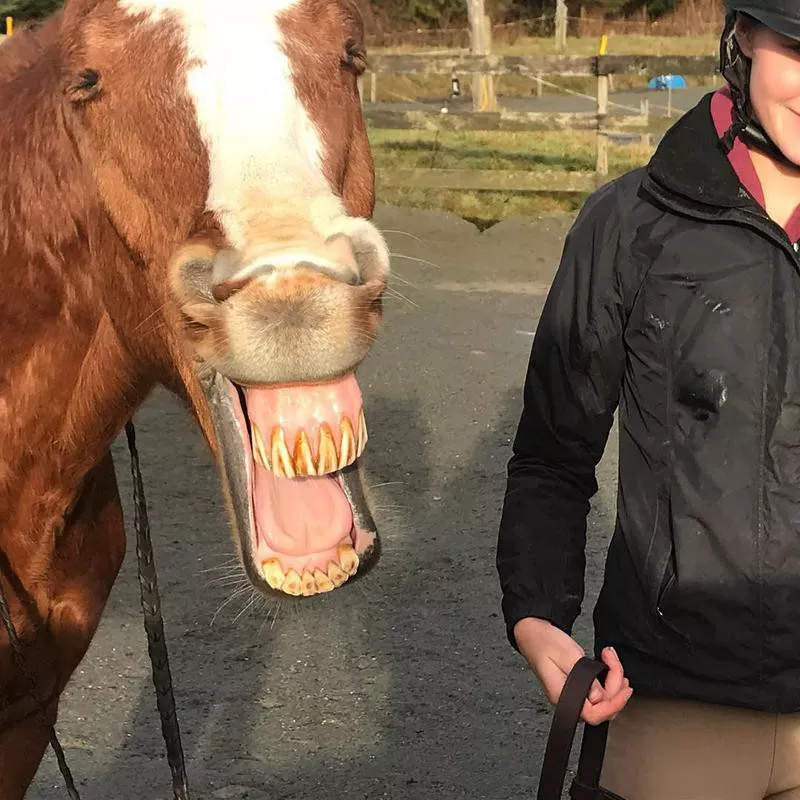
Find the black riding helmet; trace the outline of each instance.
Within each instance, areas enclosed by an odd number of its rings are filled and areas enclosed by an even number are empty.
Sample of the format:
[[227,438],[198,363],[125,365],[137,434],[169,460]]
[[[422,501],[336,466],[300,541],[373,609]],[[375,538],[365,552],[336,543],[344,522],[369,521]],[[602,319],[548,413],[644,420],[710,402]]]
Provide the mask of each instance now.
[[729,84],[734,105],[734,122],[721,141],[727,152],[731,149],[736,138],[741,137],[774,158],[797,169],[798,165],[788,159],[778,148],[754,116],[749,94],[750,61],[741,51],[734,33],[736,18],[739,13],[749,16],[773,30],[790,38],[800,41],[800,0],[725,0],[726,18],[720,44],[720,72]]

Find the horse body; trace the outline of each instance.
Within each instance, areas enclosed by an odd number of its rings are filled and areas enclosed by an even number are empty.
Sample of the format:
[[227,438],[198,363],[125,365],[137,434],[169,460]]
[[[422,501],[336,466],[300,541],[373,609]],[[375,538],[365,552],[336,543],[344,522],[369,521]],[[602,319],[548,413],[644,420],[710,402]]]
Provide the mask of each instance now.
[[[377,533],[361,488],[357,462],[367,437],[354,372],[377,334],[389,260],[382,238],[368,221],[374,202],[372,165],[355,81],[363,60],[360,21],[349,0],[232,1],[222,22],[205,0],[72,0],[37,30],[15,35],[0,51],[0,149],[8,168],[0,190],[0,535],[0,577],[42,700],[54,719],[59,695],[91,641],[125,552],[125,530],[108,446],[155,385],[161,383],[186,400],[217,460],[234,536],[246,572],[258,590],[296,596],[329,591],[368,569],[377,557]],[[47,744],[47,730],[35,713],[5,637],[0,634],[0,798],[22,798]]]

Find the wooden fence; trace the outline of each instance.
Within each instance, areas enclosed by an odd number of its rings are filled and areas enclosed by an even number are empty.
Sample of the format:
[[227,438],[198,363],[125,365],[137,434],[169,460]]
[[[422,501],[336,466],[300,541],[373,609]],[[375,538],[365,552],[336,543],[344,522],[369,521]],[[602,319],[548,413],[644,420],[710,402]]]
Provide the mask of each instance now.
[[[647,77],[672,74],[706,76],[718,72],[718,59],[710,56],[528,56],[474,55],[458,53],[380,54],[370,58],[370,72],[361,85],[365,116],[370,126],[379,129],[460,130],[479,131],[593,130],[596,134],[595,172],[552,171],[548,172],[524,172],[499,170],[441,169],[378,169],[376,175],[377,186],[464,191],[553,192],[586,192],[607,181],[609,136],[616,132],[641,129],[644,137],[650,121],[648,102],[643,100],[638,114],[609,114],[609,77],[613,75],[639,75]],[[375,104],[379,77],[388,74],[443,75],[521,75],[540,82],[545,76],[592,76],[596,78],[595,107],[593,111],[569,113],[525,112],[502,109],[495,111],[463,111],[443,113],[425,110],[386,110]]]

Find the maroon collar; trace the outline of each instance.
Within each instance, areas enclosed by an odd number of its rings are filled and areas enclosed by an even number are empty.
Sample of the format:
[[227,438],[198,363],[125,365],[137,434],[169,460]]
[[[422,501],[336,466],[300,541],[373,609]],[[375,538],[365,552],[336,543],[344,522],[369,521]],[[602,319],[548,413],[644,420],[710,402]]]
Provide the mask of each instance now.
[[[758,204],[766,210],[763,189],[755,169],[748,146],[738,137],[728,155],[728,159],[740,182]],[[711,114],[718,137],[722,137],[730,127],[733,121],[733,104],[729,88],[725,86],[714,93],[711,100]],[[790,240],[794,242],[800,239],[800,206],[798,206],[785,225],[785,230]]]

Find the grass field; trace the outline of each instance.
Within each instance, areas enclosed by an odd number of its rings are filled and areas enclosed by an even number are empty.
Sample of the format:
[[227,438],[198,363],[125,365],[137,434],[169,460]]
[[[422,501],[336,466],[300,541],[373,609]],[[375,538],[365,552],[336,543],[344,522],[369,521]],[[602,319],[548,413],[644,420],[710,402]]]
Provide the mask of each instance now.
[[[376,166],[386,168],[492,169],[593,171],[595,166],[595,138],[591,132],[472,133],[458,132],[435,133],[414,131],[373,130],[370,135]],[[448,210],[484,225],[513,215],[576,211],[585,199],[585,195],[565,193],[462,192],[379,188],[379,200],[391,204]],[[607,53],[611,55],[715,55],[718,51],[718,37],[692,35],[677,37],[609,35]],[[450,91],[450,76],[381,75],[377,82],[377,101],[445,99]],[[613,177],[647,162],[652,151],[638,144],[611,145],[609,152],[609,176]],[[551,55],[556,52],[552,38],[524,38],[510,44],[497,44],[493,52],[513,55]],[[533,80],[511,75],[495,78],[495,89],[501,102],[503,97],[522,97],[535,95],[537,90]],[[543,94],[558,94],[560,87],[594,96],[596,89],[596,78],[545,76],[554,86],[543,86]],[[569,38],[567,55],[596,55],[599,41],[593,38]],[[614,76],[614,90],[619,91],[644,87],[649,76]],[[721,84],[720,76],[711,75],[706,77],[687,76],[687,85],[711,89]],[[433,48],[396,47],[372,51],[383,53],[438,52]],[[654,118],[649,132],[662,133],[676,120]],[[470,82],[467,75],[461,77],[462,96],[470,96]]]
[[[472,133],[453,132],[437,133],[406,131],[370,130],[370,136],[376,167],[388,168],[487,169],[593,171],[595,166],[595,140],[592,132]],[[379,188],[378,201],[395,205],[448,210],[483,225],[515,215],[574,211],[582,204],[586,195],[565,193],[459,192]],[[652,150],[637,144],[612,145],[609,150],[609,175],[613,177],[646,163]]]

